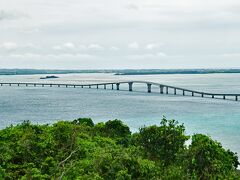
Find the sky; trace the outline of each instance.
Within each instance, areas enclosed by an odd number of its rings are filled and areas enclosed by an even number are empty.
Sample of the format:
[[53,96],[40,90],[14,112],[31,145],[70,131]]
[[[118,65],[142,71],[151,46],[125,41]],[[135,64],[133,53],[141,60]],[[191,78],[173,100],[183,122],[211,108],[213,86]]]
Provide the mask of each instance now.
[[240,68],[240,0],[119,0],[6,0],[0,0],[0,68],[24,68],[47,69],[133,69],[189,68]]

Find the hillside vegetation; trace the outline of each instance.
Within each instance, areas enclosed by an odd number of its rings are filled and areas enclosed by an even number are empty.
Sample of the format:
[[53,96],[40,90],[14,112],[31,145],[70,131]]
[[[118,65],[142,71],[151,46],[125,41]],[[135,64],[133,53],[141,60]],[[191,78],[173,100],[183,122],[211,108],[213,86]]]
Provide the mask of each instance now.
[[[197,179],[201,180],[210,179],[240,179],[235,170],[239,164],[237,155],[229,150],[225,150],[220,143],[213,140],[208,136],[201,134],[195,134],[192,136],[186,136],[184,125],[180,124],[176,121],[163,118],[159,125],[156,125],[140,128],[139,132],[132,134],[127,126],[121,120],[114,120],[103,123],[94,124],[91,119],[82,118],[71,122],[67,121],[60,121],[52,125],[35,125],[27,121],[15,126],[8,127],[0,131],[0,179],[86,179],[107,180],[116,179],[120,180],[137,179]],[[188,147],[185,142],[191,138],[191,143]]]

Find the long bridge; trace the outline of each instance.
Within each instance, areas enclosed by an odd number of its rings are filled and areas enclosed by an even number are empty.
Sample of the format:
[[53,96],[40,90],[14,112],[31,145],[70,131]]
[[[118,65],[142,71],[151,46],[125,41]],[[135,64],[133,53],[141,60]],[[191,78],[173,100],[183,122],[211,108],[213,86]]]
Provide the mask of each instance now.
[[24,86],[29,87],[27,86],[40,87],[71,87],[75,88],[78,87],[83,88],[85,87],[90,88],[94,88],[98,89],[100,88],[107,89],[107,87],[113,90],[120,90],[120,85],[125,84],[129,85],[128,86],[128,90],[133,92],[133,84],[146,84],[146,89],[148,93],[152,93],[152,87],[154,86],[159,88],[159,93],[162,94],[170,94],[186,96],[185,95],[215,98],[227,99],[227,97],[232,97],[236,101],[238,101],[238,97],[240,97],[240,94],[236,94],[218,93],[212,93],[196,91],[188,89],[172,86],[167,85],[148,81],[121,81],[119,82],[111,82],[103,83],[83,84],[79,84],[51,83],[33,83],[25,82],[27,83],[20,82],[22,83],[8,82],[0,82],[0,86]]

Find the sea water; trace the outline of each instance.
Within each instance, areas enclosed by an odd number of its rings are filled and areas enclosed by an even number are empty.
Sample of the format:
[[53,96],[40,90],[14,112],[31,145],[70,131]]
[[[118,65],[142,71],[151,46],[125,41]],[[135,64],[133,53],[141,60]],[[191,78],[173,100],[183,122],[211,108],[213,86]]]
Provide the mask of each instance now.
[[[164,115],[169,119],[175,119],[186,126],[186,134],[204,133],[221,142],[225,148],[228,148],[240,155],[240,101],[216,99],[209,98],[193,97],[190,94],[186,96],[177,95],[173,95],[171,91],[168,95],[159,93],[159,87],[153,87],[153,93],[146,93],[147,89],[146,84],[133,84],[133,90],[138,92],[129,92],[127,85],[120,85],[120,91],[112,91],[110,85],[106,91],[101,86],[99,90],[92,87],[91,89],[85,88],[44,87],[6,86],[0,86],[0,128],[4,128],[12,124],[17,124],[27,120],[37,124],[53,123],[59,120],[72,120],[81,117],[89,117],[93,119],[95,123],[112,119],[120,119],[129,126],[133,132],[146,125],[159,124]],[[191,89],[198,91],[222,93],[236,93],[240,94],[240,74],[218,74],[158,75],[152,75],[118,76],[111,74],[95,74],[62,74],[56,79],[40,79],[43,75],[18,75],[0,76],[0,82],[15,82],[70,83],[83,84],[100,82],[111,82],[131,80],[140,80],[156,82],[168,85]]]

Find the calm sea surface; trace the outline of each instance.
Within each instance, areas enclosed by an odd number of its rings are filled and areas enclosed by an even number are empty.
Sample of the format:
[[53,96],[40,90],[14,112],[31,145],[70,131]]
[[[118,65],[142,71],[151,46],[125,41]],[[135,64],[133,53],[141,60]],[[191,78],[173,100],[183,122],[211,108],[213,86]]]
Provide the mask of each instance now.
[[[170,119],[175,119],[185,124],[188,134],[199,133],[205,133],[210,135],[215,139],[221,141],[224,146],[236,152],[240,155],[240,102],[216,99],[185,96],[179,96],[159,94],[159,88],[153,88],[154,93],[150,94],[146,93],[146,85],[134,85],[133,88],[140,92],[127,92],[127,86],[120,86],[121,91],[114,91],[110,90],[80,88],[32,87],[0,86],[0,129],[13,124],[21,123],[24,120],[30,120],[34,123],[42,124],[45,123],[53,123],[59,120],[72,120],[79,117],[91,117],[95,123],[112,119],[120,119],[130,126],[132,131],[136,131],[140,127],[145,125],[158,124],[163,115]],[[39,80],[43,75],[0,76],[0,82],[29,82],[76,83],[80,84],[84,83],[107,82],[122,80],[146,80],[201,91],[223,93],[240,93],[240,74],[216,74],[194,75],[154,75],[120,76],[115,76],[111,74],[69,74],[67,75],[56,75],[61,78],[55,79]]]

